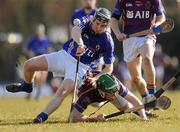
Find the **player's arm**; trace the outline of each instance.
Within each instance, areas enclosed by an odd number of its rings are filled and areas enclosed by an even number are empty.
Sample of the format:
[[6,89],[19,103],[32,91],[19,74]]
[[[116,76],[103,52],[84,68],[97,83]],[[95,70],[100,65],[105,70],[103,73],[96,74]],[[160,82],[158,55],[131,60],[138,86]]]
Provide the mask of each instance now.
[[123,33],[121,33],[119,26],[119,21],[122,13],[121,4],[121,0],[117,0],[116,5],[115,3],[115,8],[112,15],[110,22],[110,26],[112,30],[116,36],[116,38],[120,41],[124,40],[126,37],[127,36]]
[[102,71],[102,74],[106,73],[111,74],[113,71],[113,64],[115,60],[114,53],[114,42],[111,35],[109,33],[107,36],[107,40],[105,40],[106,44],[104,47],[105,49],[104,48],[103,58],[105,63],[105,67]]
[[[133,93],[132,94],[129,90],[126,96],[124,96],[125,99],[130,102],[133,106],[134,107],[138,107],[143,104],[141,102]],[[139,114],[142,119],[147,120],[147,115],[146,117],[145,111],[146,110],[142,109],[138,111]]]
[[[120,87],[119,92],[118,94],[124,98],[130,103],[134,106],[132,107],[138,107],[143,104],[142,103],[132,92],[131,92],[126,88],[128,87],[126,87],[117,79],[115,80],[118,80],[119,84]],[[145,115],[145,111],[146,110],[142,109],[138,111],[139,114],[142,119],[147,120],[146,113]],[[126,107],[125,109],[127,109]]]
[[84,27],[84,25],[77,25],[73,26],[71,33],[71,35],[73,39],[78,45],[79,46],[77,50],[77,54],[76,52],[77,56],[79,56],[83,55],[84,51],[84,43],[82,39],[81,32],[82,34],[82,30]]
[[74,108],[71,114],[71,117],[70,117],[73,123],[74,122],[94,122],[101,121],[105,121],[104,115],[99,115],[96,117],[90,117],[86,116],[81,113],[75,108]]
[[71,35],[73,39],[79,46],[84,47],[84,45],[81,34],[82,32],[82,28],[84,27],[80,26],[76,26],[76,25],[72,28]]
[[166,19],[165,14],[161,14],[163,15],[157,16],[155,18],[155,22],[154,26],[156,27],[162,24]]
[[103,74],[108,73],[106,74],[111,74],[113,71],[113,64],[105,64],[105,66],[103,70],[102,69],[101,73],[97,74],[94,78],[93,76],[93,79],[96,80]]
[[111,74],[113,71],[113,64],[115,59],[114,54],[114,42],[110,34],[107,34],[107,38],[105,40],[104,38],[105,46],[104,44],[103,58],[105,63],[105,67],[104,68],[101,72],[102,73],[97,74],[94,78],[93,76],[93,79],[96,80],[103,74],[108,73],[106,74]]
[[119,19],[116,18],[112,16],[110,22],[111,29],[112,29],[115,35],[122,33],[121,32],[119,28]]
[[161,0],[155,0],[154,6],[155,18],[155,22],[153,26],[157,27],[158,26],[164,22],[166,20],[165,15],[165,11],[162,3]]
[[88,93],[84,93],[86,94],[81,95],[75,104],[72,112],[70,116],[71,121],[74,122],[92,122],[103,121],[106,119],[102,117],[104,116],[102,115],[100,115],[96,117],[89,117],[82,114],[84,111],[88,106],[91,102],[88,96]]

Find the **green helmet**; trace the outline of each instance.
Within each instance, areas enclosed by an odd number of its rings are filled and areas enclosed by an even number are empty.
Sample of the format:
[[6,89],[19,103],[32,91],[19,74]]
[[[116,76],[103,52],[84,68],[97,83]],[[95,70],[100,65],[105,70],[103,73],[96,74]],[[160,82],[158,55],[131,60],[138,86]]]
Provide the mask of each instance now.
[[108,74],[104,74],[100,76],[97,81],[97,88],[101,90],[106,93],[114,93],[118,91],[119,89],[118,81],[110,75]]

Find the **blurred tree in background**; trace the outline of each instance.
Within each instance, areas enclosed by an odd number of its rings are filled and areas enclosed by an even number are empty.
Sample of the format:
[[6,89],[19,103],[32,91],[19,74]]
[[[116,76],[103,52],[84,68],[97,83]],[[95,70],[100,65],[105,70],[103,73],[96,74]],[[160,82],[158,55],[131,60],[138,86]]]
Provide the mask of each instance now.
[[[0,68],[0,80],[14,80],[16,76],[15,75],[15,64],[19,55],[21,54],[21,47],[25,42],[29,36],[33,34],[33,30],[35,25],[39,23],[44,23],[48,29],[49,29],[55,25],[60,25],[68,30],[69,23],[71,15],[75,9],[81,7],[81,0],[0,0]],[[180,58],[179,46],[180,40],[179,33],[180,35],[180,12],[176,0],[163,0],[164,5],[168,16],[172,17],[175,21],[175,28],[172,32],[167,34],[163,34],[158,38],[158,42],[162,45],[164,51],[172,56],[176,56]],[[23,37],[22,43],[17,44],[10,44],[6,41],[7,33],[15,32],[20,33]],[[98,7],[106,7],[112,11],[116,0],[98,0]],[[122,53],[122,44],[116,44],[115,47],[116,51],[116,55],[120,56]],[[114,42],[117,42],[116,38]]]

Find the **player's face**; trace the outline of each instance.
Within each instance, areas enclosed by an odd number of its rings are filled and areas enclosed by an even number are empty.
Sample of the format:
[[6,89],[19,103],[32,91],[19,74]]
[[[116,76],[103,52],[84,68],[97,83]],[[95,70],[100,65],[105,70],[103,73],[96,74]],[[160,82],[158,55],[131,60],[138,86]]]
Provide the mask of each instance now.
[[116,96],[115,97],[115,93],[106,93],[102,91],[100,89],[98,90],[102,98],[104,98],[111,101],[112,100],[114,100]]
[[106,31],[107,27],[107,24],[105,24],[102,22],[98,20],[94,20],[92,23],[92,28],[95,33],[100,34]]
[[82,0],[83,6],[83,7],[87,9],[91,9],[95,8],[96,4],[96,0]]

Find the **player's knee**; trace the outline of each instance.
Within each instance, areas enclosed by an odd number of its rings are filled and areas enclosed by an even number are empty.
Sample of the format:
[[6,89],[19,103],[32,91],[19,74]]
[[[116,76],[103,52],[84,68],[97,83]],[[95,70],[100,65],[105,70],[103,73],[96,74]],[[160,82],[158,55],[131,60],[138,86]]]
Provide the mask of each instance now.
[[70,92],[67,88],[62,87],[61,89],[60,87],[56,93],[56,96],[63,98],[67,96]]
[[146,57],[142,60],[144,60],[144,65],[146,66],[147,65],[151,65],[153,62],[151,58],[150,57]]
[[32,64],[31,60],[29,60],[25,62],[24,67],[25,71],[32,71],[33,67],[33,62]]
[[69,94],[69,90],[63,88],[62,91],[61,96],[65,97]]
[[132,77],[132,79],[133,83],[137,84],[138,83],[141,81],[141,77],[139,76],[136,76]]

